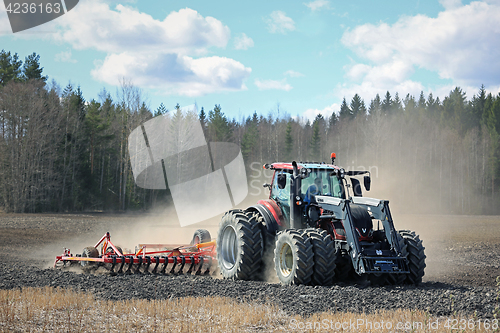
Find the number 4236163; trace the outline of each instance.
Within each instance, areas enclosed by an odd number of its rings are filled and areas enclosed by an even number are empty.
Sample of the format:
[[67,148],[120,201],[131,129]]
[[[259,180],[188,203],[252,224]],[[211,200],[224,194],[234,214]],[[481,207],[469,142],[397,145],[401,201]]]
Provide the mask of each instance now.
[[33,14],[38,13],[42,14],[43,13],[49,14],[53,13],[58,14],[61,10],[61,3],[49,3],[41,4],[43,3],[38,4],[34,3],[9,3],[6,8],[6,11],[10,14],[24,14],[31,13]]

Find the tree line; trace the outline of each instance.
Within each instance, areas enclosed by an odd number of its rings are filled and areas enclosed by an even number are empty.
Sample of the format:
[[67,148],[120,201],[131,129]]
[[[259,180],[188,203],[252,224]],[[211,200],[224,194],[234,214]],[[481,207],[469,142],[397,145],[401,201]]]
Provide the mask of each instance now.
[[[329,161],[330,153],[337,152],[337,163],[348,169],[365,168],[372,172],[374,193],[395,201],[397,207],[413,212],[440,212],[464,214],[499,213],[500,171],[500,94],[492,95],[482,86],[469,100],[463,90],[457,87],[442,100],[422,93],[417,97],[408,94],[403,98],[388,92],[382,97],[376,95],[368,104],[357,94],[349,101],[344,99],[338,111],[326,116],[319,115],[312,121],[291,117],[277,104],[273,110],[238,119],[227,117],[219,104],[207,111],[201,106],[199,118],[208,142],[233,142],[240,146],[249,174],[253,172],[252,163],[262,164],[277,161]],[[135,186],[126,144],[130,132],[145,121],[179,109],[178,103],[170,112],[162,103],[155,111],[149,108],[140,89],[123,80],[114,97],[104,89],[92,101],[85,100],[81,89],[68,84],[63,90],[53,81],[48,83],[36,53],[30,54],[23,63],[17,55],[1,50],[0,56],[0,208],[10,212],[25,212],[146,209],[170,203],[169,190],[147,190]]]

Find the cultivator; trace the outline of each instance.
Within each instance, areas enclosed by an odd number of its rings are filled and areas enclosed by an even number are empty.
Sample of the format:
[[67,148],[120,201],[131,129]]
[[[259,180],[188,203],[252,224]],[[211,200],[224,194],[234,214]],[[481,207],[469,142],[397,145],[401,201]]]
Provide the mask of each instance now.
[[139,244],[134,253],[126,254],[121,248],[114,245],[108,232],[92,247],[86,247],[81,254],[73,255],[70,249],[65,248],[62,256],[57,256],[53,267],[63,267],[80,264],[83,269],[89,271],[102,267],[108,270],[113,274],[131,274],[135,273],[156,274],[184,274],[207,275],[214,272],[215,263],[215,251],[216,241],[211,241],[207,230],[196,230],[192,244],[188,245],[148,244]]

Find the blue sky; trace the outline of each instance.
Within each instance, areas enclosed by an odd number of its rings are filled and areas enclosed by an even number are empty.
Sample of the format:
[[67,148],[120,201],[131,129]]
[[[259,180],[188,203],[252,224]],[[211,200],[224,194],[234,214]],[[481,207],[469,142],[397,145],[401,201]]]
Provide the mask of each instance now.
[[171,110],[178,102],[181,106],[195,103],[209,111],[217,103],[228,116],[240,120],[256,111],[261,114],[278,113],[312,119],[318,112],[328,116],[337,111],[344,96],[348,101],[358,92],[368,105],[377,92],[382,95],[387,91],[404,97],[408,93],[417,96],[423,91],[444,98],[454,86],[461,86],[471,98],[482,84],[495,95],[500,89],[500,0],[470,2],[453,0],[429,1],[336,1],[332,0],[298,1],[157,1],[81,0],[75,8],[61,17],[44,25],[15,34],[11,32],[4,6],[0,4],[0,48],[19,54],[22,59],[33,52],[40,54],[44,73],[64,88],[70,81],[75,86],[80,85],[86,99],[96,98],[104,87],[114,98],[121,80],[125,79],[141,89],[152,111],[162,102]]

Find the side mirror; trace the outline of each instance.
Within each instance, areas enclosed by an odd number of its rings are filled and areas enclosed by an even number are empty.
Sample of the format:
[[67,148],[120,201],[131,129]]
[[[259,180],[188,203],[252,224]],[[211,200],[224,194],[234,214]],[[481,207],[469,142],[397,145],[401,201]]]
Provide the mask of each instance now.
[[279,189],[284,189],[286,185],[286,175],[284,174],[279,174],[277,180],[277,184]]
[[366,190],[366,191],[370,191],[371,185],[371,180],[370,176],[364,176],[364,186]]

